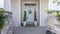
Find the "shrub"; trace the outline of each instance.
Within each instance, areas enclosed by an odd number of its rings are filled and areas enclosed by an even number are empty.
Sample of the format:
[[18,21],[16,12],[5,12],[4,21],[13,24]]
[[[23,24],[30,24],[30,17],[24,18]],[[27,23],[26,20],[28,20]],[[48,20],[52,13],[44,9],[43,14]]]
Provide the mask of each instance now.
[[0,29],[2,29],[4,25],[4,11],[6,11],[2,8],[0,8]]

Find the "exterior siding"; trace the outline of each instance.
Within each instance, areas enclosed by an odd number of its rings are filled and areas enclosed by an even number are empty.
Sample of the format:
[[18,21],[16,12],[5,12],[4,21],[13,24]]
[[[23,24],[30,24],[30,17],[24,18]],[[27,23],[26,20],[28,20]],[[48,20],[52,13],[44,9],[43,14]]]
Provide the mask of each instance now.
[[[6,11],[11,11],[12,13],[12,17],[14,27],[15,26],[20,26],[21,20],[21,0],[5,0],[3,5]],[[46,26],[47,22],[47,15],[44,10],[47,6],[48,8],[48,0],[40,0],[40,26]]]
[[[20,26],[21,20],[21,0],[11,0],[11,5],[13,14],[12,14],[13,26]],[[40,0],[40,26],[46,26],[47,22],[47,15],[44,10],[47,6],[48,8],[48,0]],[[19,3],[19,1],[20,1],[20,2]],[[44,7],[44,5],[45,5],[45,6]]]

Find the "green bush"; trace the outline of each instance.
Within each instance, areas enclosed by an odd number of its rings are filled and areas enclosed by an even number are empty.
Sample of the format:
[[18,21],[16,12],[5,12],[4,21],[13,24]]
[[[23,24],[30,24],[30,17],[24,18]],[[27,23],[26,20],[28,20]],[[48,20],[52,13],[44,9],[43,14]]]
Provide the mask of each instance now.
[[2,8],[0,8],[0,29],[2,29],[4,25],[4,11],[6,11]]
[[46,11],[44,12],[48,12],[46,13],[50,14],[54,11],[48,9],[48,8],[43,9]]

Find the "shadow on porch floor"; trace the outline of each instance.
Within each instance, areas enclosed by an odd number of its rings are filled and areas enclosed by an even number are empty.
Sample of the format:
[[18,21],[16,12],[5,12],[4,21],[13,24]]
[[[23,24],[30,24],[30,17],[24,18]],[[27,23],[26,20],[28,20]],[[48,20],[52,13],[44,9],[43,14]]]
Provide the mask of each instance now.
[[49,29],[45,26],[39,26],[37,27],[13,27],[13,34],[46,34],[46,30]]

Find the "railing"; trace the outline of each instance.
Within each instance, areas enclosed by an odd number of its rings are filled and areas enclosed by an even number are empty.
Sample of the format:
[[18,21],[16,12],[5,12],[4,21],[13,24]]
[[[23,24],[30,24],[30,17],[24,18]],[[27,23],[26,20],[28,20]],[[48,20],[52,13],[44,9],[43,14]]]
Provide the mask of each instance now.
[[4,17],[5,15],[5,24],[1,32],[1,34],[12,34],[12,18],[11,20],[12,16],[12,13],[10,12],[5,12]]

